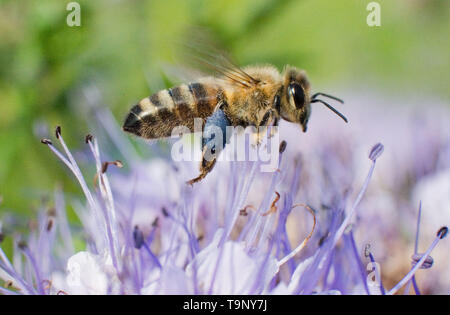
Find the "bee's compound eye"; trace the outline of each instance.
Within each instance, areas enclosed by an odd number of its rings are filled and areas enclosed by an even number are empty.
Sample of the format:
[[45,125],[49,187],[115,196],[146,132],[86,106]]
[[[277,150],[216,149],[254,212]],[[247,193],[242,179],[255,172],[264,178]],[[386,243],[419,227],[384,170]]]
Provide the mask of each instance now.
[[299,84],[295,83],[291,83],[288,87],[288,92],[289,98],[292,98],[294,102],[297,109],[301,109],[304,105],[305,99],[305,97],[303,89]]

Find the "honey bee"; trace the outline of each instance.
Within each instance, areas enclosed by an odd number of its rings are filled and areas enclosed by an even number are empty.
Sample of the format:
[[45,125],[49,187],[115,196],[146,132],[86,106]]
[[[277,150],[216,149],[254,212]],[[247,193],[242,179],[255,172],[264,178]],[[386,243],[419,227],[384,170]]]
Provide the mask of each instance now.
[[[324,93],[311,94],[311,88],[305,71],[288,65],[281,74],[275,66],[250,66],[241,68],[229,62],[224,65],[212,65],[219,75],[200,78],[196,82],[184,84],[160,91],[142,100],[131,109],[123,125],[123,130],[147,139],[156,139],[170,137],[174,127],[183,125],[193,132],[195,118],[201,118],[203,122],[202,157],[199,176],[187,182],[191,185],[202,180],[214,167],[218,153],[222,150],[211,146],[211,139],[205,132],[212,126],[218,127],[224,130],[226,126],[253,126],[257,128],[264,126],[277,126],[280,118],[301,125],[303,132],[306,132],[312,103],[321,103],[330,109],[346,122],[346,118],[328,103],[317,97],[322,96],[344,103],[340,99]],[[206,159],[205,154],[210,149],[215,156],[211,159]]]

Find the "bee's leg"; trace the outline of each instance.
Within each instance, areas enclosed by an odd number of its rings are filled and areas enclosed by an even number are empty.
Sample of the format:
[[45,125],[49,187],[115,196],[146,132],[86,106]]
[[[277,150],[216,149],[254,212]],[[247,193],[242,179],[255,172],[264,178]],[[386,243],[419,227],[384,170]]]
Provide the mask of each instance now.
[[[262,142],[262,140],[267,130],[267,126],[271,124],[272,120],[274,120],[274,124],[278,124],[278,119],[276,115],[276,113],[271,107],[264,115],[257,129],[256,133],[253,134],[255,145],[255,146],[259,146]],[[270,138],[272,136],[274,132],[272,127],[272,129],[269,136]]]
[[253,143],[254,141],[253,146],[255,147],[259,147],[261,145],[263,137],[262,136],[263,132],[260,132],[260,131],[259,127],[258,130],[254,133],[253,133],[252,137],[253,135]]
[[216,161],[216,157],[215,157],[210,160],[205,159],[206,151],[209,149],[205,146],[203,149],[202,157],[202,161],[200,165],[200,172],[199,176],[188,181],[187,180],[187,184],[192,185],[197,182],[201,181],[213,168],[215,165]]
[[279,124],[279,117],[275,117],[268,137],[271,138],[274,136],[277,131],[277,128]]
[[222,110],[218,109],[209,117],[206,120],[203,132],[202,141],[202,160],[200,166],[200,175],[197,177],[187,182],[187,183],[191,185],[202,180],[214,167],[218,156],[232,135],[227,133],[226,127],[230,125],[230,121]]

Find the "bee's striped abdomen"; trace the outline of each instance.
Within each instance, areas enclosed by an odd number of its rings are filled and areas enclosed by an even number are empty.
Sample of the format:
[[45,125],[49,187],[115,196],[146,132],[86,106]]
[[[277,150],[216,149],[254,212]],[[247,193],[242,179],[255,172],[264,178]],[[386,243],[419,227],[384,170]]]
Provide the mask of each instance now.
[[197,116],[202,118],[206,118],[210,116],[215,107],[217,103],[217,89],[208,89],[205,84],[199,83],[193,83],[188,86],[190,93],[194,96],[195,102],[195,109]]
[[218,101],[218,97],[217,88],[212,87],[207,84],[199,83],[193,83],[188,85],[184,84],[170,89],[160,91],[142,100],[132,108],[128,116],[125,121],[123,128],[125,131],[130,132],[142,137],[151,139],[167,137],[171,136],[173,128],[180,126],[184,126],[193,131],[194,127],[194,119],[198,117],[204,119],[211,115]]

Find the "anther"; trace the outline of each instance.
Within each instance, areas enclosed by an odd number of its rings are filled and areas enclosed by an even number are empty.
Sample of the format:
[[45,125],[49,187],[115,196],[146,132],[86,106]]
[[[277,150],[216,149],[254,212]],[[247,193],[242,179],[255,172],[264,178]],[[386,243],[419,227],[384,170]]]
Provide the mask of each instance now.
[[52,219],[49,219],[47,225],[46,230],[49,231],[52,229],[53,225],[53,223],[54,223]]
[[51,145],[52,145],[52,141],[48,139],[43,138],[43,139],[40,140],[42,144]]
[[59,126],[57,126],[55,130],[55,135],[58,140],[61,135],[61,127]]
[[247,216],[248,214],[248,213],[247,209],[251,209],[255,211],[256,210],[254,206],[250,205],[246,205],[244,208],[239,211],[240,215],[243,216]]
[[114,165],[119,168],[121,168],[123,167],[123,163],[119,160],[115,160],[117,161],[109,162],[104,162],[102,165],[102,172],[103,174],[106,173],[107,170],[109,165]]
[[144,238],[142,231],[140,230],[138,226],[135,226],[133,232],[134,247],[137,249],[139,249],[143,246],[145,241]]
[[161,210],[162,212],[165,217],[169,217],[170,215],[166,208],[164,207],[163,206]]
[[[427,257],[423,263],[419,268],[422,269],[427,269],[431,268],[434,262],[433,258],[431,256],[427,256]],[[418,263],[423,256],[423,254],[415,254],[411,256],[412,261],[411,263],[413,267]]]
[[384,150],[384,146],[380,143],[376,143],[372,148],[369,154],[369,159],[373,161],[380,157]]
[[370,255],[370,250],[371,246],[370,244],[366,244],[365,246],[364,253],[365,257],[369,257]]
[[441,227],[437,233],[437,236],[441,239],[445,238],[448,232],[448,227],[444,226],[445,227]]
[[318,246],[321,247],[327,239],[328,237],[328,235],[325,235],[321,237],[320,238],[318,242]]
[[277,211],[277,207],[276,204],[280,198],[280,194],[279,193],[275,191],[276,196],[274,200],[271,205],[270,209],[266,212],[261,215],[263,216],[267,216],[268,214],[275,213]]
[[281,154],[285,151],[287,144],[287,143],[284,139],[280,144],[279,149],[279,153]]
[[94,137],[90,134],[87,134],[85,138],[85,143],[88,144],[90,142],[92,142],[93,138]]

